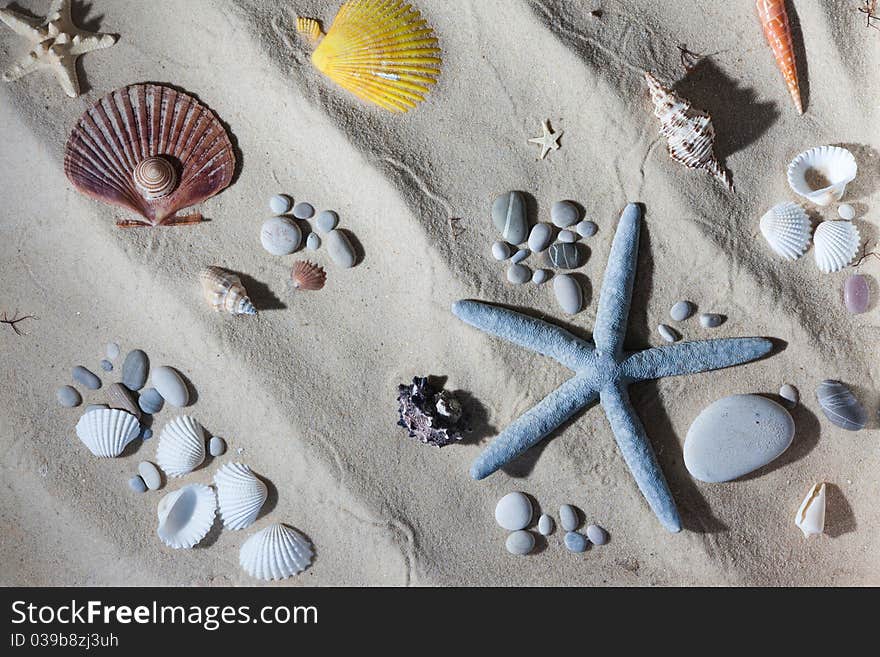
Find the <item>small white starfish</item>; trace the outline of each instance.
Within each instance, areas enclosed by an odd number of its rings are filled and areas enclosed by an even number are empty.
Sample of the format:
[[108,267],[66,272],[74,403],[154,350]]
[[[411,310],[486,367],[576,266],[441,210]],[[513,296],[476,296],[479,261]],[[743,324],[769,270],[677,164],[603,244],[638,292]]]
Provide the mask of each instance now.
[[558,141],[564,131],[554,132],[549,128],[549,120],[542,121],[543,134],[539,137],[529,139],[528,142],[539,145],[543,148],[539,159],[544,159],[550,150],[558,150],[560,147]]
[[116,43],[117,37],[111,34],[95,33],[80,29],[73,23],[70,8],[70,0],[52,0],[49,12],[44,19],[34,18],[9,9],[0,9],[0,20],[18,34],[30,40],[33,45],[31,51],[3,74],[4,81],[15,81],[39,67],[51,67],[66,94],[70,97],[78,97],[80,90],[76,69],[76,61],[78,57],[91,51],[108,48]]

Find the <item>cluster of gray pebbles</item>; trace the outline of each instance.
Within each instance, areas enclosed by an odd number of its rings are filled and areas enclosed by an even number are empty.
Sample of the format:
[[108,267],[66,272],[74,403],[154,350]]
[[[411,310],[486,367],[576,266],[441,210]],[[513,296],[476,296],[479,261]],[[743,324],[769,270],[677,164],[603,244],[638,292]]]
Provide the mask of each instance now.
[[[512,284],[519,285],[529,282],[540,285],[553,278],[554,293],[561,309],[568,314],[575,314],[583,309],[583,292],[577,279],[569,273],[554,273],[553,269],[569,271],[582,267],[587,260],[588,252],[585,246],[579,243],[579,239],[592,237],[599,229],[593,221],[581,220],[581,211],[575,203],[565,200],[555,202],[551,207],[550,216],[552,224],[538,222],[530,228],[526,199],[522,192],[512,191],[501,195],[494,201],[491,211],[493,224],[501,233],[503,241],[496,241],[492,246],[492,255],[496,260],[509,262],[506,279]],[[524,262],[532,255],[544,253],[544,267],[537,265],[533,272]],[[526,247],[520,248],[525,243]]]
[[[680,300],[673,305],[669,312],[670,318],[676,322],[682,322],[688,319],[694,315],[696,311],[696,306],[693,302],[686,300]],[[701,313],[699,316],[699,324],[706,329],[715,328],[726,322],[726,316],[721,314],[713,313]],[[679,341],[682,337],[678,330],[665,323],[658,325],[657,330],[660,336],[667,342],[673,343]]]
[[324,210],[317,214],[313,205],[307,202],[300,202],[294,205],[291,197],[285,194],[277,194],[269,199],[269,208],[273,215],[262,224],[260,238],[263,248],[272,255],[280,256],[292,254],[303,246],[303,230],[300,222],[305,223],[308,228],[308,233],[305,239],[305,248],[311,251],[316,251],[324,245],[335,265],[345,268],[352,268],[356,263],[356,253],[347,235],[337,228],[339,217],[334,210]]
[[[151,373],[148,355],[142,349],[134,349],[127,354],[123,361],[121,371],[121,381],[110,384],[104,391],[106,402],[87,404],[85,413],[99,409],[120,409],[134,416],[141,425],[140,440],[148,440],[153,437],[152,418],[162,410],[166,402],[171,406],[184,407],[190,404],[189,389],[184,379],[176,369],[168,366],[154,367]],[[138,493],[161,488],[163,479],[157,465],[146,460],[138,464],[138,474],[131,477],[128,482],[130,489]],[[100,378],[85,366],[77,365],[72,369],[72,377],[75,383],[90,391],[102,390],[103,384]],[[80,406],[84,401],[78,389],[71,385],[64,385],[57,390],[56,397],[61,406],[71,408]],[[106,357],[100,361],[100,368],[107,373],[115,371],[113,362],[120,357],[120,346],[115,343],[109,343],[106,348]],[[208,451],[213,456],[219,456],[226,452],[226,444],[223,438],[214,435],[208,442]],[[149,376],[151,387],[145,387]]]
[[[499,500],[495,509],[495,519],[499,526],[510,532],[505,543],[506,551],[516,555],[525,555],[531,553],[535,546],[536,540],[534,533],[526,530],[532,523],[534,511],[531,501],[527,495],[519,491],[509,493]],[[568,503],[559,508],[559,525],[564,532],[563,543],[569,551],[577,553],[585,552],[591,544],[599,546],[606,544],[610,538],[608,532],[596,523],[588,525],[583,534],[577,531],[581,523],[579,511]],[[542,513],[537,522],[537,530],[543,536],[550,536],[554,531],[556,522],[548,513]]]

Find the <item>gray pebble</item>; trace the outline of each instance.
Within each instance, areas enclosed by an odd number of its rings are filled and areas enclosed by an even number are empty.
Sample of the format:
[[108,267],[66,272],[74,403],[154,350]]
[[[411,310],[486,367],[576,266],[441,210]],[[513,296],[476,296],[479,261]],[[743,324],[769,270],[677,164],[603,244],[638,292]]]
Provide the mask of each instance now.
[[669,313],[671,318],[675,321],[683,321],[692,316],[695,311],[695,307],[694,304],[686,300],[681,300],[674,304]]
[[866,412],[861,404],[847,385],[838,380],[826,379],[819,384],[816,391],[817,400],[824,414],[833,424],[847,430],[856,431],[863,429],[868,421]]
[[300,202],[293,209],[293,216],[298,219],[306,220],[311,219],[314,215],[315,211],[313,206],[306,202]]
[[135,475],[129,479],[128,484],[130,489],[137,493],[142,493],[146,492],[147,488],[146,484],[140,476]]
[[161,486],[161,476],[157,467],[152,462],[144,461],[138,464],[138,472],[149,490],[158,490]]
[[113,370],[113,363],[108,360],[104,359],[100,361],[100,365],[101,367],[105,372],[109,372]]
[[535,543],[534,535],[527,531],[523,530],[519,530],[512,533],[508,536],[505,545],[508,552],[517,555],[525,555],[531,552],[534,547]]
[[515,491],[505,495],[497,502],[494,513],[496,521],[501,527],[510,531],[522,530],[530,524],[533,514],[533,508],[530,500],[523,492]]
[[541,535],[546,536],[550,535],[552,532],[554,527],[554,523],[552,517],[547,514],[542,514],[539,519],[538,524],[538,530]]
[[538,269],[533,272],[532,278],[532,283],[539,285],[544,283],[550,278],[552,271],[545,269]]
[[595,545],[599,546],[607,544],[609,537],[608,532],[600,526],[591,523],[586,529],[587,538]]
[[109,405],[105,404],[97,403],[99,404],[90,404],[85,407],[84,413],[88,413],[94,410],[109,409]]
[[491,213],[493,222],[496,228],[501,232],[503,239],[512,244],[517,245],[526,241],[528,234],[528,222],[525,198],[521,192],[512,191],[500,195],[493,203]]
[[570,243],[556,243],[551,246],[547,252],[547,260],[553,266],[562,269],[574,269],[580,267],[583,263],[582,250],[578,247],[581,245]]
[[317,233],[313,232],[308,235],[306,242],[306,247],[310,250],[315,251],[319,249],[322,243],[321,237]]
[[269,207],[274,216],[280,215],[288,213],[292,205],[292,200],[288,195],[282,194],[277,194],[279,195],[272,196],[269,201]]
[[671,343],[679,340],[680,336],[677,331],[665,324],[660,324],[657,329],[661,337],[666,341]]
[[572,243],[576,241],[578,236],[575,232],[566,229],[559,232],[558,236],[558,241],[564,243]]
[[573,506],[566,504],[560,507],[559,512],[560,524],[563,530],[570,532],[574,531],[578,527],[579,521],[577,512]]
[[571,531],[570,531],[565,534],[564,541],[566,548],[573,553],[582,553],[587,550],[589,543],[588,539],[581,534]]
[[785,384],[780,387],[779,392],[780,397],[785,401],[785,405],[789,408],[793,408],[799,403],[799,394],[797,389],[793,386],[789,384]]
[[576,205],[569,201],[557,201],[551,207],[551,219],[554,225],[561,228],[566,228],[577,223],[579,218],[579,211]]
[[503,261],[509,258],[511,254],[511,249],[510,245],[502,241],[495,241],[492,246],[492,252],[493,256],[496,260]]
[[527,249],[520,249],[515,253],[511,259],[511,263],[516,264],[520,263],[524,260],[530,255],[530,251]]
[[531,279],[531,271],[525,265],[519,264],[512,264],[507,271],[507,278],[510,283],[517,285],[523,284]]
[[575,228],[576,232],[582,237],[587,238],[594,236],[598,231],[598,226],[594,221],[584,220],[577,224]]
[[149,371],[149,361],[145,352],[139,349],[137,349],[128,353],[124,361],[122,371],[122,383],[132,391],[138,391],[145,385]]
[[336,228],[339,220],[338,214],[334,211],[330,210],[326,210],[319,213],[316,220],[316,225],[318,230],[323,233],[327,233]]
[[143,412],[149,414],[155,414],[161,411],[164,403],[164,400],[160,393],[154,388],[147,388],[141,392],[138,401],[138,405]]
[[151,381],[152,385],[161,397],[172,406],[179,407],[186,407],[189,403],[189,390],[181,374],[174,368],[167,366],[161,366],[153,369],[151,376]]
[[714,328],[723,324],[726,319],[725,315],[710,313],[702,313],[699,317],[699,322],[703,328]]
[[60,405],[66,407],[74,407],[79,406],[82,402],[82,398],[79,392],[74,387],[66,385],[59,388],[56,392],[57,399]]
[[299,226],[294,220],[284,216],[278,216],[266,220],[262,225],[260,231],[260,240],[263,247],[268,253],[278,256],[288,255],[299,249],[302,239],[302,232]]
[[537,223],[532,229],[528,238],[528,245],[531,251],[536,252],[540,252],[546,250],[552,241],[552,229],[547,223]]
[[111,360],[115,360],[119,356],[120,350],[120,346],[116,343],[108,343],[106,347],[106,357]]
[[559,274],[554,277],[553,286],[554,292],[558,303],[561,309],[567,314],[572,315],[580,312],[583,306],[583,294],[582,289],[579,283],[573,276],[566,274]]
[[210,455],[215,457],[223,455],[226,451],[227,447],[224,439],[218,436],[213,436],[209,442],[209,451]]
[[354,250],[346,235],[337,229],[328,232],[325,238],[326,246],[327,250],[335,264],[345,268],[350,268],[355,265],[356,259]]
[[99,377],[83,366],[75,366],[72,371],[72,378],[78,383],[91,390],[96,390],[100,388],[102,384]]
[[153,436],[153,430],[149,428],[144,428],[142,431],[141,435],[141,439],[144,440],[148,440],[152,438]]

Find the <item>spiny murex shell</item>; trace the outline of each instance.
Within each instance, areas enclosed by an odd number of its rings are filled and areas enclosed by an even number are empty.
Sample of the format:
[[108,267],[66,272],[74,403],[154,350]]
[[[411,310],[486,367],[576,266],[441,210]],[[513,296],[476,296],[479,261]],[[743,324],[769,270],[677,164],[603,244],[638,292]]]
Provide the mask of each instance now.
[[254,474],[248,466],[240,463],[227,463],[218,470],[214,477],[214,482],[217,489],[218,501],[220,514],[225,528],[233,530],[243,529],[251,525],[256,519],[262,506],[268,497],[268,492],[266,484]]
[[117,457],[122,453],[127,445],[140,434],[140,426],[136,417],[125,411],[117,409],[95,409],[85,413],[76,424],[76,434],[95,456],[102,457]]
[[813,236],[815,261],[818,268],[825,273],[831,273],[839,271],[845,267],[853,260],[861,244],[860,235],[857,227],[849,221],[824,221],[818,225]]
[[808,247],[810,240],[812,227],[809,217],[802,207],[792,202],[784,202],[774,206],[760,218],[760,230],[768,244],[775,253],[788,260],[796,260],[804,254]]
[[165,495],[160,501],[157,508],[158,524],[157,533],[162,541],[168,546],[176,549],[191,548],[200,542],[209,532],[214,522],[217,502],[214,491],[208,486],[200,484],[191,484]]
[[796,193],[821,206],[827,206],[843,197],[847,184],[855,178],[858,169],[855,157],[847,149],[834,146],[822,146],[810,149],[796,156],[788,166],[787,176],[790,187]]
[[378,105],[392,112],[406,112],[422,101],[440,73],[441,58],[437,40],[431,28],[417,10],[399,0],[351,0],[342,5],[326,35],[322,36],[317,20],[301,18],[297,19],[297,30],[306,35],[312,44],[317,44],[312,59],[314,66],[332,80],[361,99]]
[[86,111],[72,131],[65,149],[65,173],[78,191],[98,200],[119,206],[141,215],[143,219],[117,221],[120,226],[181,224],[201,221],[201,215],[174,217],[178,210],[198,204],[223,190],[232,180],[235,164],[235,155],[227,132],[215,115],[191,96],[166,86],[139,84],[121,88],[107,95]]
[[715,132],[709,114],[692,107],[690,103],[662,85],[651,73],[645,72],[645,78],[649,86],[654,113],[660,122],[660,135],[667,139],[668,152],[671,158],[690,168],[704,169],[721,182],[732,192],[733,185],[728,172],[723,169],[716,157],[714,151]]
[[257,311],[248,296],[247,292],[238,275],[216,266],[210,266],[202,271],[200,275],[203,292],[206,299],[216,311],[229,313],[233,315],[255,315]]
[[323,288],[326,280],[326,274],[323,268],[309,261],[298,261],[294,266],[292,272],[292,278],[294,287],[298,289],[315,291]]
[[824,532],[826,505],[826,484],[821,482],[814,485],[810,490],[800,506],[795,517],[795,525],[800,528],[806,538],[820,535]]
[[306,569],[311,563],[314,553],[309,541],[299,532],[285,525],[275,523],[249,537],[240,549],[240,565],[247,573],[256,578],[266,580],[274,580],[283,579],[299,573]]
[[184,415],[174,418],[165,425],[160,436],[156,454],[156,461],[160,468],[169,476],[178,477],[189,473],[202,463],[206,456],[204,431],[201,425],[192,417]]

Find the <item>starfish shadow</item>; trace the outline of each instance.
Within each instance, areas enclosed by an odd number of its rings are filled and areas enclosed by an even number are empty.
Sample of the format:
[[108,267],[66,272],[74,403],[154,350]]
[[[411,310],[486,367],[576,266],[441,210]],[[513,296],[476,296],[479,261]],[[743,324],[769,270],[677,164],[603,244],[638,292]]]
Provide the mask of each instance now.
[[[87,18],[93,7],[93,3],[81,2],[71,0],[71,16],[74,23],[83,29],[88,31],[98,33],[104,18],[104,14],[100,14]],[[84,71],[83,58],[79,56],[75,62],[76,72],[79,82],[81,95],[91,92],[92,88]],[[119,35],[114,34],[118,41]]]

